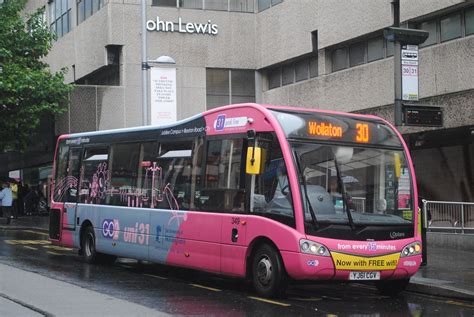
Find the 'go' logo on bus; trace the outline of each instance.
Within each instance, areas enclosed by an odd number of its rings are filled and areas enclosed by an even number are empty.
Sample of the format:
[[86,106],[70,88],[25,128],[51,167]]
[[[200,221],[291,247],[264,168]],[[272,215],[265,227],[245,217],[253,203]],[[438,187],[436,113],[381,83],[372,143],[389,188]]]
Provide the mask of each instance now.
[[104,238],[118,240],[119,233],[120,229],[119,222],[117,219],[105,219],[102,223],[102,234]]

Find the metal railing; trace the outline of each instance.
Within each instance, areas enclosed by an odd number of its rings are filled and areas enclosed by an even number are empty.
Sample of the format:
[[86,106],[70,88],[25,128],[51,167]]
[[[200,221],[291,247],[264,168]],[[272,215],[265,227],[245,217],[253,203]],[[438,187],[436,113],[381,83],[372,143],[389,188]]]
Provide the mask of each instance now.
[[465,233],[474,233],[474,203],[470,202],[433,201],[423,200],[424,227],[431,231],[432,230],[438,230],[464,234]]

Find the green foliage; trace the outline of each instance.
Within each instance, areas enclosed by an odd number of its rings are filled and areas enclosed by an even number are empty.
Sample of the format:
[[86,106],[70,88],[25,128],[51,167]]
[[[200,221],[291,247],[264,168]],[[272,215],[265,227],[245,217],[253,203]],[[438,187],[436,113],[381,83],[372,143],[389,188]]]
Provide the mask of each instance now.
[[53,74],[46,63],[42,59],[48,54],[55,36],[50,31],[47,24],[43,19],[45,9],[40,9],[26,18],[22,11],[27,0],[4,0],[4,4],[0,4],[0,95],[0,153],[6,150],[24,150],[28,144],[28,140],[38,126],[41,117],[47,114],[58,114],[64,111],[64,105],[73,86],[64,84],[65,69]]

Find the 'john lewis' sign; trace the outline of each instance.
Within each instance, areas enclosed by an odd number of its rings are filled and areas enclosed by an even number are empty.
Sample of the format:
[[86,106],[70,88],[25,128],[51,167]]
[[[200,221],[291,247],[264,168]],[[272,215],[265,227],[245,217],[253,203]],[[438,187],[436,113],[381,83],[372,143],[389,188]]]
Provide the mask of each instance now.
[[157,15],[156,20],[147,20],[146,26],[148,31],[169,32],[175,32],[193,34],[199,34],[218,35],[218,25],[214,24],[209,19],[207,23],[193,23],[189,22],[187,23],[183,22],[181,18],[179,18],[177,23],[170,21],[161,21]]

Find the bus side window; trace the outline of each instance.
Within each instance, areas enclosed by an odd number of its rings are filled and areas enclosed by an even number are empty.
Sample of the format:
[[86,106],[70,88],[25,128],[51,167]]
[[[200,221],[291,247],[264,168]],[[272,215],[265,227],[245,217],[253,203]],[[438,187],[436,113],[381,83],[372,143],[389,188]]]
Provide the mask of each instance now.
[[[266,150],[266,160],[263,174],[257,175],[248,175],[248,187],[253,180],[255,183],[255,189],[252,194],[253,210],[250,212],[276,220],[292,227],[296,226],[294,215],[293,204],[287,170],[280,146],[275,133],[262,133],[257,136],[258,145]],[[255,180],[250,179],[255,176]]]
[[159,167],[157,165],[157,158],[158,154],[159,146],[158,142],[154,141],[144,142],[140,144],[140,149],[138,170],[137,185],[137,197],[139,205],[146,208],[154,207],[154,203],[152,204],[153,191],[152,190],[153,186],[152,182],[157,180],[153,177],[159,171]]
[[110,185],[107,191],[107,204],[132,207],[137,206],[137,186],[139,151],[139,143],[127,143],[125,144],[116,144],[111,146],[110,155],[110,160],[109,173],[111,177]]
[[207,159],[205,167],[205,173],[202,188],[196,198],[201,210],[221,212],[245,212],[245,168],[242,166],[245,161],[243,157],[244,153],[244,140],[240,138],[238,139],[230,139],[212,140],[208,142],[207,151]]
[[190,205],[191,187],[192,155],[192,140],[185,140],[183,141],[176,141],[169,143],[161,143],[157,161],[157,165],[161,170],[159,174],[160,178],[157,190],[159,194],[157,198],[159,208],[178,210],[189,210]]
[[67,183],[65,189],[64,187],[65,193],[63,197],[63,201],[68,202],[77,202],[78,194],[78,188],[80,169],[80,160],[82,152],[82,148],[70,148],[69,152],[67,172]]
[[108,147],[89,147],[85,149],[81,167],[81,173],[79,191],[79,201],[83,203],[92,204],[104,204],[109,180],[108,159]]

